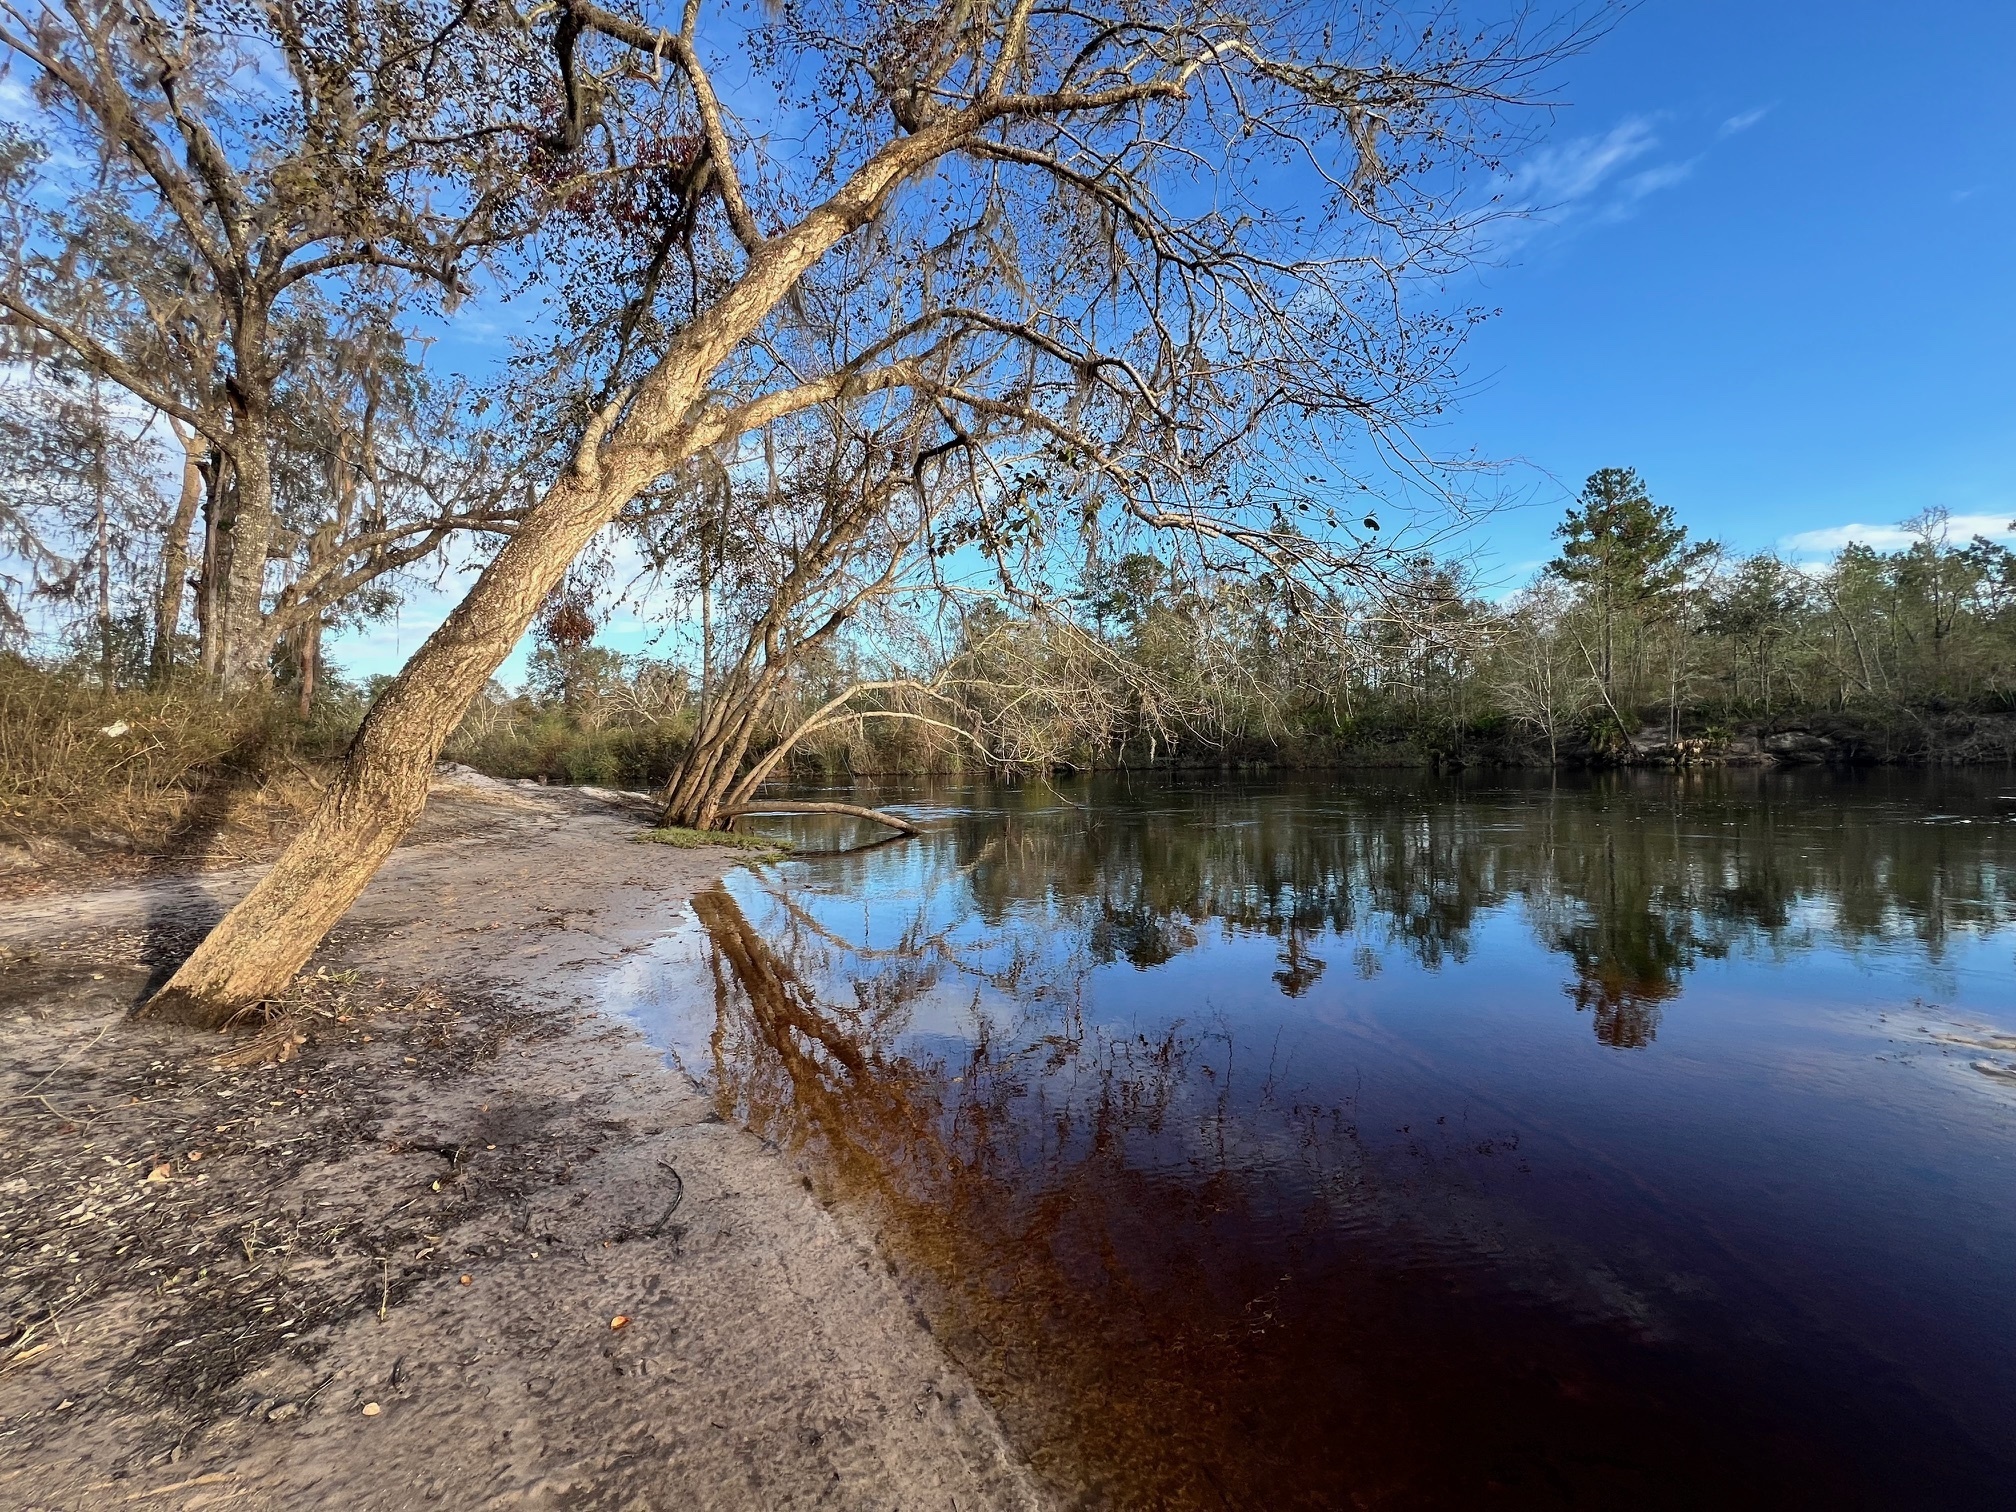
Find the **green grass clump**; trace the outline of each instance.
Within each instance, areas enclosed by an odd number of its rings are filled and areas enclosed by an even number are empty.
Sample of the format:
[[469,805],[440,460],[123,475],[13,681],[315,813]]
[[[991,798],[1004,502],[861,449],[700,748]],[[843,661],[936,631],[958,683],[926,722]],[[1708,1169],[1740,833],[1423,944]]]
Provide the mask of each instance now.
[[647,831],[635,837],[639,843],[663,844],[679,848],[695,848],[719,846],[764,853],[774,859],[790,854],[791,846],[787,841],[726,831],[709,831],[680,827],[663,827]]

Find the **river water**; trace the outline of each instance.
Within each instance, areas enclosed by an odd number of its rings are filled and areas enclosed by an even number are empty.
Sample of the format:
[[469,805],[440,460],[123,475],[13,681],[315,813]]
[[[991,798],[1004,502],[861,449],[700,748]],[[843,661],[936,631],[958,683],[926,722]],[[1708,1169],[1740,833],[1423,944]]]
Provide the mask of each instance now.
[[[1176,779],[882,789],[873,797],[924,822],[925,838],[737,871],[652,952],[620,964],[608,991],[736,1121],[776,1141],[827,1196],[866,1211],[923,1313],[1066,1504],[1125,1507],[2016,1507],[2016,796],[2009,774],[1756,773],[1355,777],[1258,783]],[[810,846],[869,838],[813,820],[775,827]]]

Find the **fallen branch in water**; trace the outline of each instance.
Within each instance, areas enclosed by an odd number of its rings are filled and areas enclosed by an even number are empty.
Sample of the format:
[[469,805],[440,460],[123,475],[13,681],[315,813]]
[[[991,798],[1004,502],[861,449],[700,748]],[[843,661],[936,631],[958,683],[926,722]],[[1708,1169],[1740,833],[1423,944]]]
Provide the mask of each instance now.
[[868,807],[836,802],[760,801],[720,810],[720,819],[731,822],[739,817],[769,814],[836,814],[877,822],[907,835],[915,836],[923,833],[919,827],[900,817]]

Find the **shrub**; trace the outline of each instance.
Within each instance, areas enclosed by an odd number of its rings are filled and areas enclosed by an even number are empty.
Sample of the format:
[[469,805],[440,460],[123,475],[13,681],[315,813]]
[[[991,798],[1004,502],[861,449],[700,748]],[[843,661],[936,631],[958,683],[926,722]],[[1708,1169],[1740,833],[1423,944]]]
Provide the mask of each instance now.
[[321,784],[313,767],[339,753],[354,727],[357,709],[346,701],[304,725],[290,708],[291,700],[267,692],[218,701],[193,688],[105,690],[91,677],[69,668],[47,668],[17,656],[0,657],[0,834],[17,845],[41,837],[145,849],[234,851],[231,836],[269,835],[311,805]]

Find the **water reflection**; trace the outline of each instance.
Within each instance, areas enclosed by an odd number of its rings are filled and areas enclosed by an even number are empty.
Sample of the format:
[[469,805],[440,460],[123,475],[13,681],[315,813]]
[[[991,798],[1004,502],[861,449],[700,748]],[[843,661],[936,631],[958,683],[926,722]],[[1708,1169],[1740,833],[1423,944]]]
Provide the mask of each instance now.
[[[1169,1030],[1157,1039],[1109,1035],[1067,1012],[1039,1034],[1004,1034],[985,1017],[956,1061],[900,1049],[909,1004],[941,981],[949,963],[945,940],[912,936],[878,955],[884,966],[851,998],[821,1000],[798,963],[809,955],[826,967],[842,944],[786,906],[778,929],[758,931],[724,888],[693,899],[708,939],[718,1007],[710,1051],[720,1111],[787,1141],[833,1189],[871,1199],[888,1247],[931,1292],[928,1309],[956,1352],[1019,1418],[1042,1466],[1099,1500],[1177,1505],[1197,1502],[1195,1453],[1162,1453],[1172,1434],[1218,1439],[1211,1409],[1158,1354],[1158,1346],[1204,1347],[1226,1322],[1196,1327],[1198,1258],[1214,1250],[1213,1233],[1235,1231],[1252,1193],[1225,1175],[1226,1096],[1198,1034]],[[1129,1156],[1166,1133],[1172,1104],[1191,1075],[1221,1086],[1204,1120],[1219,1125],[1190,1180],[1169,1181]],[[1309,1112],[1308,1161],[1319,1176],[1331,1143],[1348,1148],[1352,1131]],[[1266,1294],[1247,1262],[1211,1289]],[[1265,1330],[1264,1309],[1242,1325]]]
[[[1952,1089],[1871,1051],[1867,1027],[1801,1019],[1839,985],[1788,974],[1787,962],[1897,971],[1869,991],[1894,1007],[1932,969],[1975,985],[2007,967],[2013,849],[1989,794],[1908,786],[1606,785],[1578,791],[1401,783],[1254,789],[922,792],[926,840],[744,875],[695,899],[713,1000],[696,1048],[722,1114],[781,1141],[830,1192],[871,1212],[927,1315],[1067,1501],[1110,1506],[1988,1506],[2010,1468],[1998,1424],[2016,1407],[2016,1319],[1996,1257],[2016,1246],[2010,1103],[1939,1103]],[[1659,1055],[1662,1013],[1690,1033],[1687,1058]]]
[[[1045,929],[1077,935],[1092,960],[1155,968],[1198,946],[1205,925],[1281,939],[1278,985],[1291,999],[1309,990],[1328,964],[1312,947],[1326,936],[1364,935],[1430,969],[1469,960],[1478,921],[1516,903],[1538,942],[1566,959],[1565,994],[1608,1046],[1642,1049],[1656,1038],[1661,1013],[1696,966],[1738,950],[1795,951],[1822,939],[1833,949],[1914,941],[1936,962],[1951,939],[1980,940],[2016,919],[2016,830],[1997,801],[2004,777],[1948,776],[1930,814],[1923,780],[1898,773],[1848,780],[1737,772],[1676,777],[1624,774],[1578,786],[1483,787],[1414,781],[1185,790],[1093,783],[1067,805],[1040,788],[926,794],[950,806],[907,868],[958,877],[980,924],[1003,930],[1039,914]],[[881,887],[890,869],[883,857],[835,862],[820,888]]]

